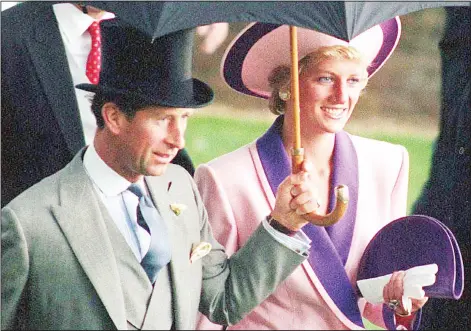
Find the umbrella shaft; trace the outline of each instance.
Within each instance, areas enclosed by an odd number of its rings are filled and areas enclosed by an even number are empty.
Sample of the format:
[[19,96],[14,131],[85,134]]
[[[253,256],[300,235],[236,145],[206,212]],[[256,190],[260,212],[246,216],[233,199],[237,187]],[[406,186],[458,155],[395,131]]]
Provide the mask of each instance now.
[[299,172],[302,163],[304,158],[303,153],[299,153],[301,146],[300,121],[299,89],[298,55],[297,36],[297,27],[293,26],[290,26],[290,35],[291,57],[291,96],[293,120],[294,143],[292,157],[292,172],[295,173]]

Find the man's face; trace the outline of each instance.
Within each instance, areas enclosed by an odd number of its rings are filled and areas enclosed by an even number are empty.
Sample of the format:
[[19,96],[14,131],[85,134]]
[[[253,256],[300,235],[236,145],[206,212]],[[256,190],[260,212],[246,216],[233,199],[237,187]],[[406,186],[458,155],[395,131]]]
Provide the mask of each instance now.
[[181,108],[171,108],[154,106],[150,106],[137,111],[133,119],[128,119],[125,115],[121,113],[124,118],[121,122],[120,130],[117,134],[118,144],[117,166],[120,174],[132,182],[143,175],[158,176],[163,174],[167,166],[176,155],[179,150],[183,148],[185,144],[184,135],[187,125],[187,120],[194,113],[193,109]]

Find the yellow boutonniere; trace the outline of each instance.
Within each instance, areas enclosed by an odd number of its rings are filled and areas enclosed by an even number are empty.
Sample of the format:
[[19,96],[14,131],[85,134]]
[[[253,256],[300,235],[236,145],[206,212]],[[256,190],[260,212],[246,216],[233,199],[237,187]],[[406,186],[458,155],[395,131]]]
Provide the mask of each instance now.
[[174,213],[177,216],[179,216],[183,211],[187,209],[187,206],[183,204],[176,203],[172,203],[171,205],[170,203],[170,208]]

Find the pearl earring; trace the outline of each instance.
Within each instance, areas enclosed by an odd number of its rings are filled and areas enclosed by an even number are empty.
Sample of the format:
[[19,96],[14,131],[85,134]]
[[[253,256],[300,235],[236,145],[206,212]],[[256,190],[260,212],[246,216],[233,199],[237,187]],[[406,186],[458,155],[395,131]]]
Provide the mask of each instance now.
[[279,98],[284,101],[288,101],[290,98],[290,92],[288,91],[279,91]]

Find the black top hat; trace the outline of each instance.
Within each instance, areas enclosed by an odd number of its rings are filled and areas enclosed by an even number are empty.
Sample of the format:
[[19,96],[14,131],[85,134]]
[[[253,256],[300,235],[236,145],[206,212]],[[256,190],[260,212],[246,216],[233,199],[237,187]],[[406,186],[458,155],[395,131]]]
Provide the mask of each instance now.
[[121,23],[117,19],[101,21],[102,45],[102,67],[98,84],[77,84],[77,88],[87,91],[133,95],[153,105],[182,108],[197,108],[209,104],[214,98],[213,90],[205,83],[192,77],[192,54],[194,33],[194,29],[181,30],[154,40],[149,36],[133,27]]

